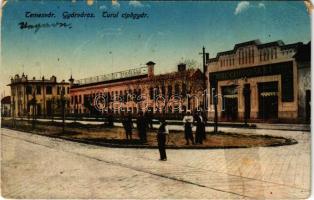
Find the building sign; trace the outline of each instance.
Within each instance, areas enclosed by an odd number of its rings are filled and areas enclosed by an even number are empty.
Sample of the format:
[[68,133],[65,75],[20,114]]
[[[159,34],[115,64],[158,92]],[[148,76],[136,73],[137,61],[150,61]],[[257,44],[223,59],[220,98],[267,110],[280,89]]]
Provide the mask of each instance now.
[[[293,62],[292,61],[288,62],[287,62],[265,65],[260,66],[238,69],[225,71],[209,73],[209,78],[212,82],[224,80],[229,80],[238,79],[246,77],[246,78],[262,76],[277,75],[281,75],[282,91],[282,101],[285,102],[289,102],[293,101],[294,97],[293,90],[294,87],[293,82]],[[213,87],[212,84],[211,87]]]
[[122,79],[132,77],[149,74],[148,73],[148,68],[146,67],[142,67],[140,68],[132,69],[119,72],[112,73],[104,75],[92,77],[87,78],[79,80],[78,80],[74,83],[81,85],[89,84],[94,83],[103,82],[107,81],[114,80]]

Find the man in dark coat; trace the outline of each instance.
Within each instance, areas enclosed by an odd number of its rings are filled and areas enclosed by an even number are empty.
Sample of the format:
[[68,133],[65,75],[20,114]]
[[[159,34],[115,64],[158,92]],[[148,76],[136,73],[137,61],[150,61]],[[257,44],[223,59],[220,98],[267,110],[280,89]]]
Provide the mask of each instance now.
[[196,144],[202,144],[203,142],[205,131],[205,125],[204,120],[200,112],[199,112],[196,118],[196,141],[195,139]]
[[146,111],[145,114],[144,118],[146,119],[146,123],[148,128],[153,129],[152,116],[151,111]]
[[166,151],[166,147],[167,139],[169,140],[169,132],[166,121],[164,120],[162,120],[158,131],[157,136],[158,147],[160,155],[160,160],[162,161],[166,161],[167,159]]
[[126,136],[127,141],[128,139],[132,140],[132,132],[133,124],[131,114],[129,113],[125,118],[124,116],[123,122],[123,126],[125,130]]
[[140,140],[142,141],[140,142],[146,143],[147,141],[147,121],[143,115],[143,112],[140,112],[138,117],[137,120],[137,128]]

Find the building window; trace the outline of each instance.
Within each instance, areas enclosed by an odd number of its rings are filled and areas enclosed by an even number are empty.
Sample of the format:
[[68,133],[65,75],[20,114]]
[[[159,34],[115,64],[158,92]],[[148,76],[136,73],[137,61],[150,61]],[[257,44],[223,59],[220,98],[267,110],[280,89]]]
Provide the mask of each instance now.
[[278,49],[274,48],[274,58],[277,59],[277,50]]
[[172,94],[172,86],[170,84],[168,87],[168,98],[171,98]]
[[178,96],[180,93],[180,89],[179,84],[175,84],[175,96]]
[[81,99],[82,101],[81,96],[81,95],[79,95],[79,103],[81,103]]
[[154,94],[154,88],[152,86],[149,90],[150,98],[152,101]]
[[183,83],[182,86],[182,96],[185,97],[186,97],[187,93],[187,87],[185,83]]
[[73,104],[73,100],[74,100],[73,96],[71,96],[71,104]]
[[239,53],[239,66],[241,63],[241,50]]
[[46,86],[46,94],[52,94],[52,86]]
[[252,63],[254,63],[254,56],[255,58],[254,53],[254,48],[252,48],[252,54],[251,52],[252,56]]
[[26,94],[32,94],[32,87],[33,86],[30,85],[26,86]]
[[245,52],[245,61],[244,61],[246,65],[248,61],[247,56],[248,58],[247,51],[246,49]]
[[259,51],[260,55],[260,63],[262,60],[262,50]]
[[166,91],[165,87],[166,86],[162,85],[161,90],[162,96],[165,97]]
[[38,95],[41,94],[41,87],[42,86],[38,85],[36,87],[36,92]]

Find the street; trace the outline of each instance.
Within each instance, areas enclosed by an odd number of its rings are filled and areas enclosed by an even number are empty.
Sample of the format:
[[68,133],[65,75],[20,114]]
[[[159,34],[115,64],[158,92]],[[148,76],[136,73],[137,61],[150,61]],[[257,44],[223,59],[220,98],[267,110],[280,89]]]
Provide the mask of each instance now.
[[[159,198],[177,199],[184,198],[230,199],[271,198],[291,199],[304,198],[310,196],[310,133],[298,131],[265,130],[261,129],[253,130],[253,134],[267,134],[295,138],[299,143],[294,145],[275,147],[264,147],[233,149],[201,150],[167,150],[168,161],[159,161],[159,154],[157,149],[138,149],[108,148],[78,143],[15,131],[1,128],[1,150],[2,154],[1,171],[1,191],[4,198],[117,198]],[[250,133],[245,129],[226,129],[224,131],[239,131]]]

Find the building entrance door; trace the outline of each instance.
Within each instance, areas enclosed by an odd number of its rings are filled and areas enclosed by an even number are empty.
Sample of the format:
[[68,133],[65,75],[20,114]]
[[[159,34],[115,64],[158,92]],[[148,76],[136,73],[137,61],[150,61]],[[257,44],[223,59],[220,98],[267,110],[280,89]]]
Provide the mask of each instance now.
[[238,93],[237,86],[233,85],[234,86],[228,86],[222,87],[222,116],[228,120],[233,120],[237,119],[238,115]]
[[244,101],[244,120],[248,120],[250,118],[251,108],[251,95],[250,84],[245,84],[243,89]]
[[264,83],[259,83],[258,85],[259,99],[259,118],[264,119],[277,119],[278,117],[278,82],[266,82]]

